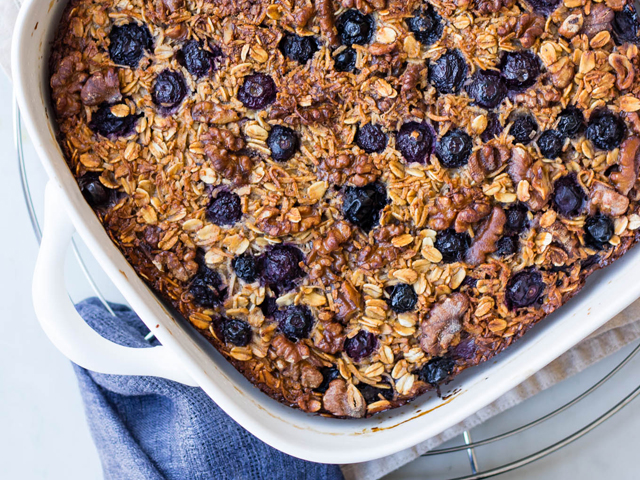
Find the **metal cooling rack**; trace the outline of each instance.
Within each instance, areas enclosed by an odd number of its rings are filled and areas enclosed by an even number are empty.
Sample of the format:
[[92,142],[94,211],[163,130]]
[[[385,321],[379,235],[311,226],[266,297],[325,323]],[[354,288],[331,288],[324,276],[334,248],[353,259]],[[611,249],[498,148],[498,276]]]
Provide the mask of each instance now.
[[[482,447],[498,444],[539,426],[574,407],[578,403],[588,399],[596,391],[623,369],[640,351],[640,341],[621,362],[594,384],[556,409],[529,422],[481,440],[472,440],[470,431],[463,432],[457,446],[435,449],[422,456],[426,457],[441,456],[453,454],[457,452],[466,451],[471,474],[448,479],[451,480],[477,480],[489,478],[504,474],[525,466],[554,453],[591,432],[621,410],[640,395],[640,385],[594,420],[561,439],[533,453],[488,469],[480,469],[477,450]],[[14,100],[14,140],[24,197],[35,234],[39,242],[41,235],[41,223],[37,215],[27,171],[27,162],[38,162],[37,158],[26,159],[25,154],[24,141],[26,134],[23,129],[19,110]],[[109,311],[113,313],[101,289],[82,256],[75,239],[72,245],[75,258],[95,294]]]

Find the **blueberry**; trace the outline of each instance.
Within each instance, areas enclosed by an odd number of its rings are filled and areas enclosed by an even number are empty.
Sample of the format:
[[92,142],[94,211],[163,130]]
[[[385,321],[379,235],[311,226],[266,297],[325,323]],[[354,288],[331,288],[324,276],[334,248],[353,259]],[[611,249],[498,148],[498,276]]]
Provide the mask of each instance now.
[[313,36],[300,36],[290,33],[286,33],[280,42],[279,47],[284,56],[299,63],[303,64],[310,60],[319,49],[318,43]]
[[514,90],[519,90],[528,88],[534,85],[540,73],[540,61],[536,54],[527,50],[508,52],[503,57],[500,64],[500,70],[508,88]]
[[558,116],[558,122],[556,130],[566,137],[573,138],[580,132],[584,124],[584,116],[581,110],[573,106],[567,106]]
[[499,136],[503,130],[503,128],[500,122],[498,115],[491,111],[487,116],[487,126],[481,135],[481,140],[486,143],[492,139]]
[[541,154],[544,158],[553,159],[557,158],[561,155],[564,144],[564,138],[562,134],[555,130],[545,130],[536,141]]
[[626,5],[623,10],[615,12],[614,19],[612,23],[614,41],[617,45],[621,45],[625,43],[640,43],[640,23],[635,6],[633,5]]
[[355,136],[355,143],[367,153],[379,153],[385,150],[388,140],[387,134],[383,130],[381,126],[368,123],[358,129]]
[[357,55],[356,50],[349,46],[340,51],[339,53],[334,56],[334,67],[336,71],[341,72],[351,72],[356,68]]
[[508,133],[514,137],[514,143],[519,143],[523,145],[528,145],[535,136],[538,130],[538,125],[534,117],[528,113],[523,115],[518,115],[513,122]]
[[447,379],[452,374],[455,367],[455,363],[453,359],[446,357],[434,357],[422,367],[418,374],[419,379],[434,386],[438,385]]
[[232,267],[237,277],[248,283],[251,283],[255,281],[258,275],[257,270],[257,263],[255,257],[249,253],[245,253],[235,257],[232,261]]
[[426,163],[432,151],[433,143],[433,133],[431,128],[428,124],[411,121],[404,124],[400,129],[396,135],[396,147],[408,163],[417,162],[422,164]]
[[273,80],[270,76],[260,73],[256,73],[251,75],[246,76],[243,85],[239,88],[237,96],[240,101],[246,108],[258,110],[264,108],[275,101],[277,92],[276,86]]
[[259,306],[265,318],[272,318],[278,310],[277,302],[275,297],[269,296],[265,296],[264,300]]
[[308,338],[314,323],[314,319],[312,314],[308,307],[292,305],[276,312],[275,317],[280,329],[288,339],[295,342],[303,339]]
[[323,367],[319,370],[323,377],[322,383],[314,390],[315,392],[324,393],[327,391],[331,382],[332,381],[340,377],[340,374],[337,368],[333,367]]
[[360,383],[357,387],[364,399],[367,404],[375,403],[381,400],[380,395],[385,399],[389,401],[393,400],[394,396],[394,391],[392,387],[385,389],[375,387],[371,385],[364,383]]
[[207,218],[216,225],[223,226],[233,225],[241,219],[242,215],[242,209],[240,197],[236,193],[225,191],[220,191],[215,197],[211,199],[206,211]]
[[527,215],[528,209],[522,204],[518,204],[510,208],[505,211],[506,217],[506,221],[505,226],[508,231],[517,234],[521,233],[524,229],[527,223]]
[[442,254],[442,261],[445,263],[451,263],[459,261],[462,259],[464,254],[470,246],[471,240],[467,232],[459,233],[452,229],[448,229],[442,231],[437,234],[434,244],[435,248]]
[[365,330],[360,330],[355,336],[346,339],[344,345],[344,350],[349,357],[356,361],[358,361],[372,354],[376,349],[378,345],[378,339],[374,334]]
[[507,88],[504,80],[497,72],[491,71],[479,70],[474,75],[471,82],[467,87],[467,94],[480,106],[488,109],[492,109],[498,106],[504,99],[507,93]]
[[205,50],[197,41],[193,40],[186,43],[178,52],[176,56],[179,64],[186,68],[189,73],[196,77],[203,77],[208,75],[216,69],[216,58],[221,55],[221,51],[217,49],[214,51]]
[[187,87],[186,82],[182,73],[167,69],[159,73],[155,81],[151,95],[153,103],[168,111],[177,108],[183,100],[187,94]]
[[303,276],[304,272],[299,265],[304,259],[303,253],[296,247],[292,245],[287,245],[279,244],[273,246],[264,253],[259,259],[259,269],[261,272],[261,276],[265,283],[271,286],[282,287],[288,286],[296,279]]
[[437,14],[431,5],[427,4],[425,8],[421,8],[414,10],[412,18],[407,19],[407,24],[409,31],[413,33],[415,38],[421,43],[426,46],[433,45],[442,35],[444,27],[442,22],[442,18]]
[[585,222],[585,243],[590,246],[598,250],[602,249],[610,240],[614,233],[614,228],[612,219],[606,215],[600,214],[596,214],[596,215],[588,217]]
[[225,320],[223,324],[223,334],[225,342],[237,346],[242,347],[246,346],[250,343],[252,335],[251,326],[245,321],[236,319]]
[[459,50],[449,50],[429,66],[428,79],[441,94],[448,94],[457,92],[461,87],[465,80],[467,75],[468,69],[465,59]]
[[506,286],[505,300],[508,308],[512,310],[529,306],[535,303],[539,298],[543,292],[546,286],[542,279],[541,274],[535,270],[524,270],[512,276]]
[[456,168],[467,164],[473,145],[472,139],[468,134],[461,130],[451,130],[444,135],[439,142],[436,148],[436,155],[445,168]]
[[532,6],[534,11],[544,15],[546,17],[555,10],[557,9],[561,2],[561,0],[526,0],[526,4],[527,3]]
[[274,125],[268,135],[267,144],[271,151],[271,157],[275,160],[281,162],[289,160],[299,149],[300,142],[298,136],[295,131],[289,128],[278,125]]
[[78,179],[78,184],[85,199],[92,207],[96,208],[106,206],[112,198],[112,191],[104,186],[99,180],[100,174],[98,173],[91,172],[85,174]]
[[207,308],[211,308],[220,303],[225,299],[227,293],[227,289],[220,276],[216,271],[209,269],[206,265],[201,264],[196,274],[189,285],[188,289],[193,298],[193,302],[197,305]]
[[586,197],[581,187],[578,183],[573,175],[567,175],[557,180],[554,184],[553,204],[557,212],[568,217],[573,217],[579,214],[581,210]]
[[140,114],[131,114],[124,117],[115,116],[111,111],[111,106],[105,103],[99,106],[97,111],[93,112],[89,124],[89,128],[96,133],[106,137],[124,137],[134,133],[136,121],[144,115]]
[[496,247],[495,254],[499,257],[505,257],[514,254],[518,251],[519,247],[519,240],[517,236],[513,235],[511,236],[505,236],[499,239],[496,243]]
[[343,198],[342,211],[345,218],[350,222],[368,232],[379,223],[380,211],[384,208],[387,203],[386,189],[382,184],[376,183],[372,183],[361,187],[347,186],[344,193]]
[[589,123],[586,130],[586,137],[591,140],[596,147],[603,150],[612,150],[620,146],[626,132],[626,127],[624,121],[618,116],[604,109],[592,113]]
[[418,297],[414,289],[411,285],[400,283],[402,284],[396,284],[393,289],[390,298],[389,303],[392,310],[397,313],[402,313],[414,310],[417,304]]
[[341,44],[349,46],[354,44],[363,45],[367,43],[371,40],[374,29],[374,21],[372,16],[363,14],[355,9],[349,9],[337,18],[336,26]]
[[115,64],[128,66],[132,68],[136,68],[145,51],[151,51],[153,47],[153,40],[150,31],[146,25],[141,25],[133,22],[119,26],[114,26],[109,33],[109,39],[110,43],[108,49],[110,57]]

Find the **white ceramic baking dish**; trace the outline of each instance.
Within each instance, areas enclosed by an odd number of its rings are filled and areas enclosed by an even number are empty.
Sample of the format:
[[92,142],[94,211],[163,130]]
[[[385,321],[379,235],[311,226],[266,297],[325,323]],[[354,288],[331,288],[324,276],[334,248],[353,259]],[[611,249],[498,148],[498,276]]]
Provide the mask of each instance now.
[[[615,265],[592,277],[583,291],[559,312],[544,320],[523,339],[493,361],[466,372],[446,389],[455,393],[443,401],[432,394],[424,395],[408,406],[365,420],[337,420],[314,416],[280,405],[252,386],[182,319],[171,314],[140,279],[108,237],[93,212],[84,200],[56,142],[49,100],[47,63],[48,47],[65,4],[65,0],[26,0],[21,10],[13,39],[12,63],[15,93],[28,131],[50,179],[47,189],[44,234],[33,282],[34,304],[40,322],[55,345],[74,362],[98,372],[134,375],[153,375],[200,387],[239,424],[270,445],[289,454],[316,462],[351,463],[374,459],[411,447],[461,421],[521,382],[584,338],[640,296],[640,249],[634,249]],[[163,346],[146,349],[130,349],[108,342],[91,330],[76,313],[64,289],[63,262],[73,232],[79,234],[116,286]]]

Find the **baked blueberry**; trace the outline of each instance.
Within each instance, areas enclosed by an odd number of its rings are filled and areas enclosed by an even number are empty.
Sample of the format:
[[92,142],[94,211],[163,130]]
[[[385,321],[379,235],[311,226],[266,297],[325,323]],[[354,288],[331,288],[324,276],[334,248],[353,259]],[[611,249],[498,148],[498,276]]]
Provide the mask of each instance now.
[[340,377],[340,374],[337,368],[333,367],[323,367],[319,370],[323,377],[322,383],[314,390],[315,392],[324,393],[327,391],[331,382],[332,381]]
[[581,110],[574,106],[567,106],[558,116],[558,122],[556,130],[566,137],[573,138],[581,131],[584,125],[584,116]]
[[573,175],[568,175],[558,179],[554,184],[553,204],[557,212],[568,217],[573,217],[579,214],[586,198],[585,193]]
[[362,359],[371,355],[376,349],[378,345],[378,338],[372,333],[365,330],[360,330],[355,336],[346,339],[344,345],[344,350],[349,357],[356,361],[360,361]]
[[620,146],[626,132],[626,127],[624,121],[618,116],[606,109],[602,109],[592,113],[586,131],[587,138],[598,148],[602,150],[612,150]]
[[308,307],[292,305],[276,312],[275,317],[280,329],[288,339],[294,342],[298,341],[302,339],[308,338],[314,323],[314,319],[312,314]]
[[352,47],[348,46],[342,50],[334,56],[334,67],[336,71],[341,72],[351,72],[355,70],[357,58],[357,52]]
[[465,59],[459,50],[449,50],[429,66],[428,79],[438,91],[439,93],[446,94],[454,93],[460,90],[467,76],[468,68]]
[[111,111],[112,106],[107,104],[103,103],[98,108],[91,116],[91,120],[89,123],[89,128],[96,133],[106,137],[124,137],[134,133],[136,121],[144,115],[140,114],[132,114],[122,117],[114,115]]
[[240,197],[235,193],[227,191],[220,191],[216,196],[211,198],[210,202],[206,210],[206,215],[209,220],[216,225],[221,226],[226,226],[233,225],[241,219],[242,215],[242,209]]
[[429,124],[412,121],[404,124],[400,129],[396,135],[396,148],[402,155],[408,163],[417,162],[422,164],[426,163],[432,151],[434,134]]
[[554,159],[559,157],[562,153],[564,142],[564,136],[556,130],[545,130],[537,140],[538,147],[543,157],[549,159]]
[[368,232],[379,223],[380,211],[384,208],[387,203],[386,189],[382,184],[376,183],[372,183],[361,187],[347,186],[344,193],[343,198],[342,211],[345,218],[350,222]]
[[275,297],[269,296],[265,296],[264,300],[259,306],[265,318],[272,318],[278,310],[277,302]]
[[85,200],[94,208],[102,207],[108,204],[112,198],[112,191],[104,186],[99,180],[100,174],[95,172],[88,172],[78,179],[78,183]]
[[267,140],[267,144],[271,151],[271,157],[275,160],[281,162],[289,160],[299,149],[299,138],[295,131],[290,128],[278,125],[274,125],[270,131]]
[[238,100],[247,108],[257,110],[264,108],[275,101],[277,92],[276,85],[271,77],[262,73],[255,73],[245,77],[244,82],[237,92]]
[[392,310],[397,313],[402,313],[414,310],[417,304],[418,298],[413,286],[401,283],[394,286],[390,296],[389,303]]
[[538,124],[532,114],[523,114],[517,116],[510,127],[509,134],[514,137],[514,143],[518,143],[524,145],[528,145],[534,138],[538,130]]
[[442,261],[445,263],[453,263],[461,260],[469,247],[471,242],[469,235],[465,232],[459,233],[452,229],[447,229],[437,233],[437,235],[434,244],[435,248],[442,254]]
[[426,46],[431,45],[441,38],[444,28],[442,19],[435,11],[431,5],[427,4],[424,8],[418,8],[413,13],[413,17],[406,20],[409,31],[413,33],[415,38],[421,43]]
[[221,302],[226,298],[227,290],[219,274],[215,271],[210,269],[204,264],[200,264],[198,271],[189,285],[188,290],[192,297],[195,304],[206,308],[212,308]]
[[436,155],[445,168],[456,168],[467,164],[473,145],[471,137],[463,131],[458,129],[447,132],[440,140],[436,148]]
[[159,106],[168,111],[172,110],[178,107],[187,94],[187,86],[184,77],[180,72],[167,69],[159,73],[155,81],[151,95],[152,100],[155,105]]
[[246,346],[250,343],[252,334],[251,326],[245,321],[237,319],[229,319],[223,322],[223,333],[225,342],[237,346],[242,347]]
[[533,10],[545,16],[547,16],[555,10],[560,4],[562,0],[526,0],[527,3],[533,7]]
[[259,258],[259,268],[263,281],[270,286],[281,287],[285,287],[290,286],[293,281],[303,276],[304,272],[300,266],[304,259],[303,253],[296,247],[292,245],[287,245],[279,244],[271,247]]
[[376,125],[369,123],[359,128],[358,129],[355,136],[355,143],[367,153],[379,153],[385,150],[389,138],[380,125]]
[[496,243],[496,249],[494,253],[499,257],[505,257],[514,254],[518,251],[519,247],[519,238],[515,235],[501,237]]
[[500,122],[498,115],[491,111],[487,116],[487,126],[481,135],[481,140],[486,143],[492,139],[497,137],[503,132],[503,127]]
[[480,106],[488,109],[492,109],[501,104],[507,94],[507,88],[504,80],[497,72],[484,70],[479,70],[474,75],[471,82],[467,87],[467,94]]
[[374,29],[374,21],[372,15],[365,15],[355,9],[349,9],[337,18],[336,26],[341,44],[349,46],[354,44],[361,45],[367,44],[371,40]]
[[112,27],[109,36],[109,45],[108,49],[110,57],[115,64],[128,66],[136,69],[145,51],[151,51],[153,47],[153,40],[150,31],[146,25],[140,25],[133,22],[126,24]]
[[602,214],[597,214],[587,218],[584,225],[585,233],[585,243],[590,246],[598,250],[602,249],[610,240],[614,233],[614,226],[611,218]]
[[520,90],[528,88],[534,85],[540,73],[540,61],[536,54],[527,50],[521,50],[506,53],[502,58],[500,65],[500,70],[508,88],[512,90]]
[[527,214],[528,210],[526,206],[522,204],[516,204],[516,205],[506,210],[505,211],[506,219],[505,228],[510,232],[518,234],[522,232],[527,224]]
[[312,58],[319,48],[317,41],[313,36],[300,36],[290,33],[286,33],[280,42],[279,47],[284,56],[299,63],[303,64]]
[[546,286],[542,279],[540,272],[532,269],[528,269],[517,273],[511,277],[506,286],[505,300],[508,308],[512,310],[527,307],[538,301]]
[[434,386],[438,385],[447,379],[452,374],[455,367],[455,363],[454,360],[448,357],[435,357],[425,364],[420,370],[418,374],[419,379]]
[[255,257],[249,253],[245,253],[235,257],[232,261],[232,267],[237,277],[248,283],[251,283],[255,281],[258,275],[257,268],[257,263]]
[[386,388],[386,389],[375,387],[371,385],[363,383],[360,383],[357,387],[364,399],[367,404],[375,403],[381,400],[380,396],[385,399],[389,401],[393,400],[394,396],[394,392],[393,387],[389,385],[390,388]]
[[211,51],[204,49],[199,42],[193,40],[186,43],[177,53],[176,58],[179,64],[186,68],[189,73],[196,77],[203,77],[211,74],[216,68],[216,59],[221,55],[221,51],[218,49]]
[[616,11],[612,24],[612,28],[614,40],[617,45],[621,45],[625,43],[640,43],[640,23],[635,6],[633,5],[627,5],[620,11]]

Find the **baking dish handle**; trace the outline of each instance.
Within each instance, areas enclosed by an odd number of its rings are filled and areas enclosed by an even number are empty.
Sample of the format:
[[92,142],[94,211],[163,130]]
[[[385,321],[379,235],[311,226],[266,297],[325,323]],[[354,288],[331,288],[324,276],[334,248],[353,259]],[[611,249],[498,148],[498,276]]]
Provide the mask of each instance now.
[[32,287],[33,302],[36,314],[43,329],[54,345],[69,359],[80,366],[93,371],[110,374],[154,376],[176,381],[188,385],[197,386],[193,379],[187,374],[172,353],[162,346],[146,348],[132,348],[119,345],[102,337],[89,326],[77,312],[66,290],[64,275],[65,257],[75,230],[73,223],[65,211],[58,186],[51,180],[46,187],[44,225],[42,239],[35,269]]

